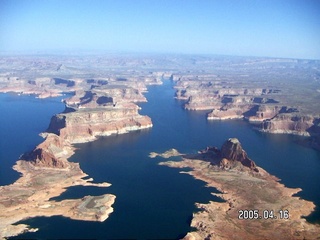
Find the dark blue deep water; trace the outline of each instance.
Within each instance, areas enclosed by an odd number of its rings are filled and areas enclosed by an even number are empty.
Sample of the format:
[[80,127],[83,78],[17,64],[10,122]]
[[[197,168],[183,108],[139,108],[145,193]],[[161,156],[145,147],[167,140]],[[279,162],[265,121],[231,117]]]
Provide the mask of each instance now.
[[45,99],[36,99],[35,96],[23,95],[19,96],[16,94],[4,94],[0,93],[0,185],[6,185],[14,182],[20,175],[11,168],[19,158],[19,156],[25,152],[33,149],[33,148],[44,140],[38,135],[47,129],[50,120],[53,115],[64,110],[64,106],[61,102],[61,98]]
[[[254,131],[245,121],[206,121],[205,112],[184,111],[181,107],[182,102],[173,99],[174,91],[170,82],[166,81],[163,86],[150,86],[147,95],[148,103],[139,104],[142,108],[141,113],[151,117],[154,125],[153,129],[134,132],[127,134],[102,138],[94,142],[76,145],[79,149],[70,160],[80,163],[82,169],[97,182],[107,181],[113,184],[108,188],[84,187],[71,187],[56,200],[68,198],[78,198],[88,195],[98,195],[106,193],[111,193],[117,196],[114,206],[114,211],[104,223],[76,221],[60,217],[45,218],[41,217],[28,220],[23,222],[41,229],[35,233],[28,233],[18,237],[23,238],[53,239],[58,238],[125,239],[172,239],[181,237],[190,230],[189,226],[192,214],[195,210],[194,202],[220,201],[209,193],[216,189],[205,187],[205,182],[194,180],[191,176],[184,174],[178,174],[180,170],[156,164],[164,160],[159,158],[151,159],[147,157],[151,151],[162,152],[174,147],[181,152],[191,153],[209,146],[221,146],[225,140],[231,137],[238,137],[250,157],[259,165],[271,173],[279,177],[286,186],[304,189],[298,195],[315,203],[320,207],[320,153],[312,149],[301,146],[295,143],[299,138],[293,136],[265,134]],[[319,222],[320,218],[319,209],[308,220]],[[44,122],[48,124],[50,116]],[[30,105],[36,104],[29,101]]]

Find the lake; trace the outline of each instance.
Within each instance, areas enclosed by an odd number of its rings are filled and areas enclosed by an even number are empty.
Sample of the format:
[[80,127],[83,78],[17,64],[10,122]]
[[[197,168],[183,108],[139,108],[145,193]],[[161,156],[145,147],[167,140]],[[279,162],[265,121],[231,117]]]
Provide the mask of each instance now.
[[42,142],[43,138],[39,136],[39,132],[44,132],[47,128],[51,118],[55,114],[64,110],[64,105],[61,101],[61,98],[45,99],[38,99],[33,96],[26,95],[8,94],[0,93],[0,154],[0,159],[1,163],[0,170],[0,185],[6,185],[14,182],[19,176],[19,174],[11,168],[24,152],[32,150],[35,146]]
[[[86,195],[98,195],[106,193],[111,193],[117,196],[114,206],[114,211],[106,221],[102,223],[71,220],[63,217],[54,217],[48,218],[40,217],[23,221],[33,227],[40,227],[39,231],[35,233],[26,233],[16,238],[81,238],[104,239],[173,239],[184,236],[190,229],[191,214],[196,211],[194,202],[222,201],[209,193],[217,190],[213,188],[206,188],[204,182],[194,179],[188,175],[179,173],[180,169],[159,166],[158,163],[166,160],[159,158],[152,159],[148,157],[150,151],[163,152],[171,148],[175,148],[182,153],[192,153],[209,146],[221,146],[225,140],[231,137],[238,138],[251,159],[264,169],[280,178],[286,186],[304,189],[298,195],[305,199],[313,201],[316,205],[320,207],[320,153],[312,149],[304,147],[295,142],[300,138],[295,136],[266,134],[255,131],[249,124],[241,120],[223,121],[206,121],[206,112],[185,111],[181,106],[183,102],[174,99],[174,89],[171,81],[165,81],[162,86],[150,86],[146,95],[148,102],[139,104],[142,108],[140,113],[151,117],[154,125],[152,129],[133,132],[128,134],[105,137],[93,142],[75,145],[78,149],[69,161],[79,162],[82,169],[97,182],[108,182],[113,185],[108,188],[86,187],[71,187],[55,200],[60,200],[68,198],[80,198]],[[22,110],[21,114],[17,110],[11,109],[21,121],[20,114],[33,115],[33,105],[38,105],[38,99],[23,99],[24,95],[21,100],[21,104],[30,105],[29,112]],[[39,132],[30,132],[25,138],[37,139],[36,135],[47,127],[51,116],[40,118],[44,127],[40,131],[38,124],[26,126]],[[26,149],[32,149],[36,143],[32,147],[24,144],[20,149],[13,145],[9,145],[18,156]],[[314,222],[320,222],[320,211],[317,207],[317,211],[307,220]],[[48,114],[58,106],[63,107],[57,100],[47,100],[55,104],[47,108]],[[19,119],[15,119],[18,133],[26,128],[19,123]],[[1,95],[8,97],[18,98],[17,96]]]

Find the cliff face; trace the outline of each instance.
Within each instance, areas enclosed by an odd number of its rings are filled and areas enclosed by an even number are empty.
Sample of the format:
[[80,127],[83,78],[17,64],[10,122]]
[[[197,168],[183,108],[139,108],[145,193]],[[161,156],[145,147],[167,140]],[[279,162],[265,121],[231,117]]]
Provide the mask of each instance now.
[[[91,90],[82,90],[76,91],[74,96],[64,100],[66,104],[66,109],[63,113],[53,116],[49,126],[47,132],[53,133],[72,144],[93,141],[100,136],[108,136],[112,134],[119,134],[126,133],[130,131],[138,130],[152,127],[151,119],[147,116],[142,116],[138,114],[139,107],[133,102],[145,102],[146,98],[142,94],[140,88],[136,89],[130,86],[135,82],[127,83],[127,79],[121,79],[118,84],[114,83],[104,82],[98,86],[96,80],[87,80],[87,84],[92,84]],[[136,84],[143,89],[144,84],[140,85]]]
[[284,107],[276,106],[260,105],[254,116],[249,116],[248,119],[251,122],[260,122],[266,119],[270,119],[276,116]]
[[68,168],[69,166],[67,158],[73,154],[74,150],[68,141],[65,141],[57,135],[48,133],[50,134],[46,134],[45,140],[34,149],[30,152],[25,154],[21,157],[23,160],[27,160],[31,162],[34,166],[38,167],[53,168]]
[[[145,89],[145,82],[128,81],[127,79],[115,80],[75,79],[71,80],[59,78],[48,79],[41,83],[46,83],[54,89],[73,89],[75,94],[71,97],[64,100],[66,107],[65,111],[52,117],[47,132],[43,134],[46,137],[43,143],[39,144],[33,151],[23,155],[23,159],[30,161],[35,167],[67,169],[69,165],[67,158],[71,156],[74,151],[70,144],[92,141],[96,140],[100,136],[108,136],[112,134],[120,134],[128,132],[152,127],[151,119],[147,116],[142,116],[138,113],[139,107],[133,102],[145,102],[146,98],[141,94]],[[34,86],[42,86],[37,79],[27,84]],[[138,87],[137,90],[134,86]]]
[[256,167],[256,163],[249,158],[248,159],[247,153],[243,150],[241,145],[238,139],[234,138],[230,138],[222,146],[220,154],[222,159],[220,161],[220,166],[227,169],[232,168],[239,161],[242,165],[247,167],[257,172],[259,171]]
[[91,141],[95,140],[99,136],[108,136],[112,134],[119,134],[131,131],[148,128],[152,127],[152,120],[147,116],[142,116],[138,114],[138,107],[132,103],[131,105],[127,105],[127,108],[120,108],[112,107],[108,108],[86,109],[78,109],[77,111],[73,112],[59,114],[52,117],[51,122],[47,131],[53,133],[58,134],[60,137],[73,143],[78,143]]
[[107,96],[113,98],[114,102],[114,103],[121,102],[145,102],[147,101],[145,97],[142,94],[140,90],[134,88],[122,86],[114,86],[110,87],[108,86],[104,86],[97,89],[93,89],[92,91],[97,93],[98,95],[102,95]]
[[[195,159],[201,159],[210,162],[213,166],[217,166],[221,169],[228,170],[232,170],[230,169],[249,172],[255,171],[253,172],[259,172],[259,171],[254,161],[251,160],[243,149],[240,142],[237,138],[231,138],[225,141],[220,150],[216,147],[208,147],[205,149],[197,152],[201,155],[195,157]],[[188,156],[185,157],[188,158]]]
[[300,135],[306,136],[315,135],[319,135],[320,131],[320,128],[317,123],[320,119],[312,116],[303,116],[288,114],[280,114],[275,117],[274,118],[263,121],[261,125],[261,129],[263,132],[278,133],[284,133]]
[[[223,105],[220,103],[219,96],[217,95],[212,95],[205,92],[204,92],[200,94],[202,95],[193,95],[189,97],[187,102],[184,106],[185,109],[190,110],[208,110],[218,108],[219,108]],[[181,97],[177,99],[183,99]]]
[[[250,159],[242,148],[240,143],[236,138],[231,138],[225,142],[220,150],[214,147],[209,147],[204,150],[199,151],[199,155],[187,154],[183,156],[182,161],[172,161],[162,162],[159,164],[182,169],[191,168],[187,173],[198,179],[206,182],[208,186],[216,187],[221,193],[211,193],[221,198],[226,201],[222,202],[211,201],[205,204],[196,204],[200,211],[193,214],[191,225],[194,229],[183,238],[187,240],[204,239],[246,239],[250,240],[263,239],[318,239],[320,235],[320,230],[318,225],[309,223],[302,217],[309,215],[315,208],[314,204],[293,195],[302,190],[287,188],[278,182],[280,180],[271,175],[261,168],[256,166],[254,162]],[[246,209],[256,209],[256,217],[246,217],[241,214],[247,211]],[[262,210],[267,208],[272,210],[272,216],[263,216]],[[279,216],[279,210],[272,209],[283,209],[288,213],[287,217]]]
[[215,120],[234,119],[240,119],[244,117],[245,113],[251,110],[251,109],[255,106],[250,104],[246,105],[242,105],[228,104],[221,108],[212,110],[212,112],[208,113],[207,119],[211,120]]
[[[279,80],[273,81],[273,75],[277,72],[268,70],[267,75],[260,78],[261,70],[259,67],[259,74],[254,76],[249,74],[240,74],[248,71],[247,68],[235,72],[233,78],[231,73],[234,66],[232,68],[228,69],[228,74],[221,73],[195,72],[180,73],[172,76],[176,88],[175,98],[184,100],[184,108],[190,110],[211,110],[207,115],[207,120],[244,119],[253,124],[255,128],[263,132],[291,134],[306,136],[310,136],[313,138],[308,138],[308,144],[314,148],[319,149],[320,143],[319,109],[317,105],[318,99],[315,98],[320,90],[300,85],[300,80],[296,82],[299,87],[293,86],[292,78],[287,82],[283,80],[283,75],[279,76]],[[302,76],[307,77],[299,70],[295,76]],[[313,71],[309,68],[308,72]],[[282,68],[279,72],[283,72]],[[318,91],[316,95],[314,91]]]

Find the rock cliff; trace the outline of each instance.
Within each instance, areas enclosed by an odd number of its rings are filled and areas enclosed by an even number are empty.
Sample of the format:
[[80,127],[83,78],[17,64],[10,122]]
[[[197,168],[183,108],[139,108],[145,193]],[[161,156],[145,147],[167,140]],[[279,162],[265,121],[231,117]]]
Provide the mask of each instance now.
[[[231,138],[224,142],[224,143],[220,149],[216,147],[208,147],[205,149],[198,152],[198,155],[192,157],[196,159],[201,159],[210,162],[212,165],[217,166],[221,169],[226,170],[236,170],[250,172],[254,171],[255,172],[259,172],[259,171],[254,161],[249,158],[247,154],[243,149],[240,142],[237,138]],[[186,154],[186,158],[190,158],[190,156]]]
[[233,167],[239,161],[242,165],[247,167],[257,172],[259,171],[256,166],[255,162],[248,158],[247,154],[243,149],[238,139],[234,138],[229,138],[223,145],[221,149],[221,156],[220,165],[222,168],[229,169]]
[[219,109],[215,109],[208,113],[207,118],[209,120],[216,120],[235,119],[240,119],[244,118],[245,113],[251,110],[254,106],[249,104],[247,105],[233,105],[229,104]]
[[257,110],[253,116],[249,116],[248,119],[251,122],[261,122],[264,120],[274,118],[277,114],[282,113],[287,111],[287,107],[283,106],[282,107],[277,105],[267,105],[263,104],[265,105],[259,105]]
[[30,163],[37,167],[44,168],[58,168],[60,169],[69,167],[69,162],[68,164],[67,158],[71,156],[74,152],[74,148],[70,144],[69,142],[64,140],[55,134],[50,133],[48,134],[44,134],[45,140],[41,143],[34,149],[30,152],[22,155],[21,159],[25,160],[30,161]]
[[265,132],[276,133],[283,133],[299,135],[306,136],[314,136],[312,135],[318,136],[320,133],[320,125],[319,127],[320,118],[308,115],[305,116],[296,114],[278,114],[277,116],[271,119],[264,120],[261,125],[261,131]]
[[[247,154],[243,149],[238,139],[234,138],[230,138],[223,144],[221,149],[214,147],[208,147],[197,154],[183,154],[181,161],[176,160],[158,163],[161,165],[184,169],[181,173],[191,174],[194,178],[207,182],[207,186],[217,188],[220,192],[211,193],[225,201],[209,201],[209,203],[195,203],[200,210],[193,214],[191,222],[192,232],[189,232],[183,239],[189,240],[212,239],[253,239],[318,239],[320,236],[320,229],[318,224],[311,224],[307,222],[303,216],[308,216],[315,208],[314,204],[293,195],[302,190],[296,189],[288,188],[278,182],[278,178],[271,175],[248,158]],[[158,154],[158,156],[166,157],[165,154]],[[286,212],[286,218],[282,213]]]
[[131,104],[126,104],[126,107],[114,107],[90,109],[78,109],[77,111],[58,114],[52,117],[49,127],[47,131],[58,135],[63,139],[68,141],[71,143],[78,143],[91,141],[95,140],[99,136],[108,136],[112,134],[120,134],[128,132],[152,127],[152,120],[147,116],[141,116],[138,112],[138,106]]
[[175,87],[176,91],[175,98],[184,100],[183,107],[188,110],[211,110],[207,115],[207,120],[243,119],[250,122],[257,129],[263,132],[274,133],[281,133],[308,136],[312,136],[312,139],[308,139],[308,145],[318,150],[320,145],[319,116],[319,110],[314,101],[309,100],[316,94],[312,91],[308,101],[304,101],[305,95],[301,96],[303,91],[300,89],[294,93],[288,91],[289,85],[285,88],[280,85],[276,85],[280,87],[272,87],[266,82],[245,81],[239,82],[229,79],[225,81],[221,81],[221,76],[198,73],[197,75],[193,74],[188,74],[172,77],[176,84]]

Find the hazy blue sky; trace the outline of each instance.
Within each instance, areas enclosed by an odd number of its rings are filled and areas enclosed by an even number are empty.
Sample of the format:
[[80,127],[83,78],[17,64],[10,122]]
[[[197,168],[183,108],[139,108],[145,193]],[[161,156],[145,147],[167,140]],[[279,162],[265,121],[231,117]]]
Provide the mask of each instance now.
[[90,0],[86,1],[74,0],[40,0],[36,1],[28,0],[0,0],[0,51],[61,50],[97,50],[135,52],[189,53],[287,57],[307,58],[320,59],[320,0],[221,0],[139,0],[123,1],[119,0],[107,1]]

